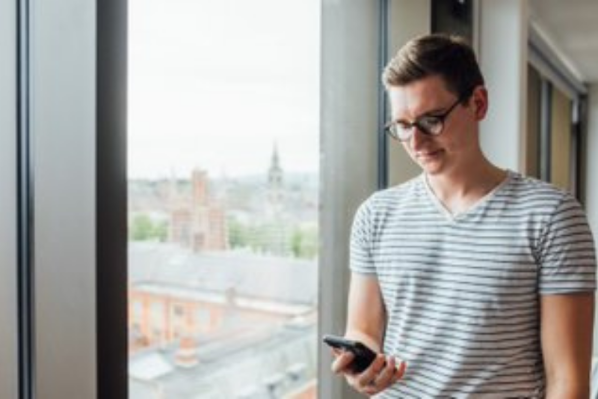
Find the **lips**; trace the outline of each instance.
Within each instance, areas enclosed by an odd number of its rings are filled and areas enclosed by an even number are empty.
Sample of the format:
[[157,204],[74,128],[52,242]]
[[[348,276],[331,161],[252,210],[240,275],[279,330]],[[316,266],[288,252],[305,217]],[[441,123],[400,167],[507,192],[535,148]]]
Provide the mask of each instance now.
[[417,158],[422,159],[429,159],[434,157],[440,154],[443,150],[439,149],[438,150],[430,151],[420,151],[415,154]]

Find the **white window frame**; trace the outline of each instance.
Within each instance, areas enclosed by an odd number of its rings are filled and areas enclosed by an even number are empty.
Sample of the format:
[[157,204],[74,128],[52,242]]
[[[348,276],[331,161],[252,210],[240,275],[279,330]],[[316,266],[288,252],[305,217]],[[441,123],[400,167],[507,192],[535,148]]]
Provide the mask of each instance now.
[[16,105],[17,59],[17,1],[5,1],[0,3],[0,73],[0,141],[0,363],[2,370],[0,374],[0,399],[16,399],[18,395],[18,331],[17,252],[17,197],[16,193],[17,181],[17,109]]
[[33,389],[44,399],[58,399],[73,398],[90,399],[96,397],[96,260],[95,236],[96,216],[96,168],[96,0],[51,0],[37,3],[30,10],[30,129],[32,141],[31,159],[33,182],[34,247],[32,253],[34,276],[34,332],[33,345],[35,349]]

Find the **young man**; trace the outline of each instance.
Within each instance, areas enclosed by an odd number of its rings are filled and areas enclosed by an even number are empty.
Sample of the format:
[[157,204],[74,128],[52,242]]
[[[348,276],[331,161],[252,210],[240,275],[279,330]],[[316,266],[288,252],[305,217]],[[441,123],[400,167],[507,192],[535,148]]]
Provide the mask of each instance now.
[[418,37],[403,47],[385,69],[383,76],[393,114],[387,130],[423,170],[423,174],[401,185],[374,194],[357,210],[351,236],[351,279],[346,337],[362,342],[380,354],[364,373],[351,373],[348,366],[353,359],[351,353],[336,351],[332,371],[344,375],[351,386],[361,393],[382,398],[588,398],[589,392],[596,262],[592,235],[581,207],[571,195],[545,183],[493,165],[480,149],[479,124],[488,110],[488,95],[473,51],[461,38],[438,35]]

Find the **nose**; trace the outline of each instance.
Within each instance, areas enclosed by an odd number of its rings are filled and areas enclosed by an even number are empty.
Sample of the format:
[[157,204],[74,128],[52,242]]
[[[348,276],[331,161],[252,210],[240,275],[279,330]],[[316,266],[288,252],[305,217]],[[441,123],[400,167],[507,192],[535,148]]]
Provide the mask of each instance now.
[[412,149],[416,151],[420,149],[421,145],[429,138],[429,135],[420,130],[420,128],[416,126],[413,126],[412,136],[411,137],[409,141],[410,141],[410,145]]

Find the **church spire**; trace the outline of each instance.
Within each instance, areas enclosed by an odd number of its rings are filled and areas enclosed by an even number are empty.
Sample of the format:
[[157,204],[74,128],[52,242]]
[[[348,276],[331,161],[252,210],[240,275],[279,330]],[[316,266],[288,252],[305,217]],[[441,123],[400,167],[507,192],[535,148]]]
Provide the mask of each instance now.
[[280,160],[278,151],[278,147],[276,142],[274,142],[273,151],[271,159],[271,163],[268,174],[268,182],[270,189],[282,189],[282,183],[283,173],[282,169],[280,165]]
[[271,164],[268,173],[268,197],[270,209],[274,214],[278,214],[281,210],[283,199],[283,171],[281,167],[277,143],[274,142],[273,150],[271,160]]

